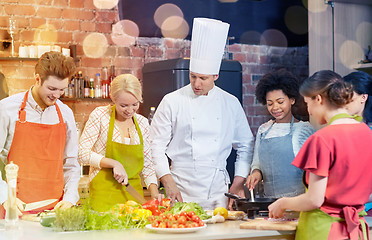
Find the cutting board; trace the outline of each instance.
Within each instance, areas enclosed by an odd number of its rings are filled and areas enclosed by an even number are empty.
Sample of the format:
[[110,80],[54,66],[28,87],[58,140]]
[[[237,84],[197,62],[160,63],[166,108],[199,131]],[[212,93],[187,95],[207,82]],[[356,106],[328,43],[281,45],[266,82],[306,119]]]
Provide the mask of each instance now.
[[276,230],[291,231],[296,230],[297,224],[298,226],[298,221],[292,220],[285,220],[265,219],[255,219],[253,220],[248,220],[247,222],[240,224],[240,228],[242,229],[246,229],[267,230]]

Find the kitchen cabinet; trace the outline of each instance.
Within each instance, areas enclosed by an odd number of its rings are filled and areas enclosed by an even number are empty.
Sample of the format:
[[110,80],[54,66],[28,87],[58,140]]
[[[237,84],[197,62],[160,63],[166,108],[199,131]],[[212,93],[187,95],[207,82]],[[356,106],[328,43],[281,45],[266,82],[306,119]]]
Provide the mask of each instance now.
[[355,66],[359,61],[364,59],[369,45],[372,45],[372,1],[368,0],[337,0],[333,1],[313,0],[309,3],[309,67],[310,75],[317,71],[326,69],[333,70],[343,76],[353,71]]

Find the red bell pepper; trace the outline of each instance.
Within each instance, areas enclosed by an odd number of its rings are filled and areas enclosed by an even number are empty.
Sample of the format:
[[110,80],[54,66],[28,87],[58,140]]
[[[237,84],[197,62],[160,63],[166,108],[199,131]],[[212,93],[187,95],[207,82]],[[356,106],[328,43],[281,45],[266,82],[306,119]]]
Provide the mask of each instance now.
[[150,210],[154,216],[156,216],[160,215],[161,211],[159,209],[159,201],[156,199],[152,199],[154,200],[151,200],[147,202],[142,205],[143,208],[146,209]]

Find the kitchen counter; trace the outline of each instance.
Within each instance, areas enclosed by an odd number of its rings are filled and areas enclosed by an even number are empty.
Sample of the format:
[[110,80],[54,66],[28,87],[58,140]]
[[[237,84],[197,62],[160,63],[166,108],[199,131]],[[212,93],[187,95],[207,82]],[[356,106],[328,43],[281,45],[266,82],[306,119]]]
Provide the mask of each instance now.
[[[101,231],[68,232],[54,232],[52,228],[47,228],[42,226],[37,222],[30,222],[21,220],[19,223],[20,229],[16,230],[4,231],[4,220],[0,220],[0,239],[3,240],[56,240],[99,240],[105,239],[114,240],[132,239],[141,240],[145,239],[158,240],[176,239],[180,240],[185,239],[271,239],[294,239],[294,231],[282,231],[254,230],[240,229],[239,224],[245,221],[227,221],[223,223],[212,224],[208,224],[207,228],[193,233],[183,233],[161,234],[152,232],[146,229]],[[372,217],[365,217],[370,227],[372,225]]]

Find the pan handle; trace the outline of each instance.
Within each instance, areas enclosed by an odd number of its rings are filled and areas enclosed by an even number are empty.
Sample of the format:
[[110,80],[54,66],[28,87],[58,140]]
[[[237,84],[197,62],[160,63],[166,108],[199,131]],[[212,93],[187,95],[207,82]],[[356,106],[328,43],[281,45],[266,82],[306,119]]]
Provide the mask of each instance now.
[[224,193],[225,196],[233,199],[243,199],[241,197],[235,194],[231,193]]

